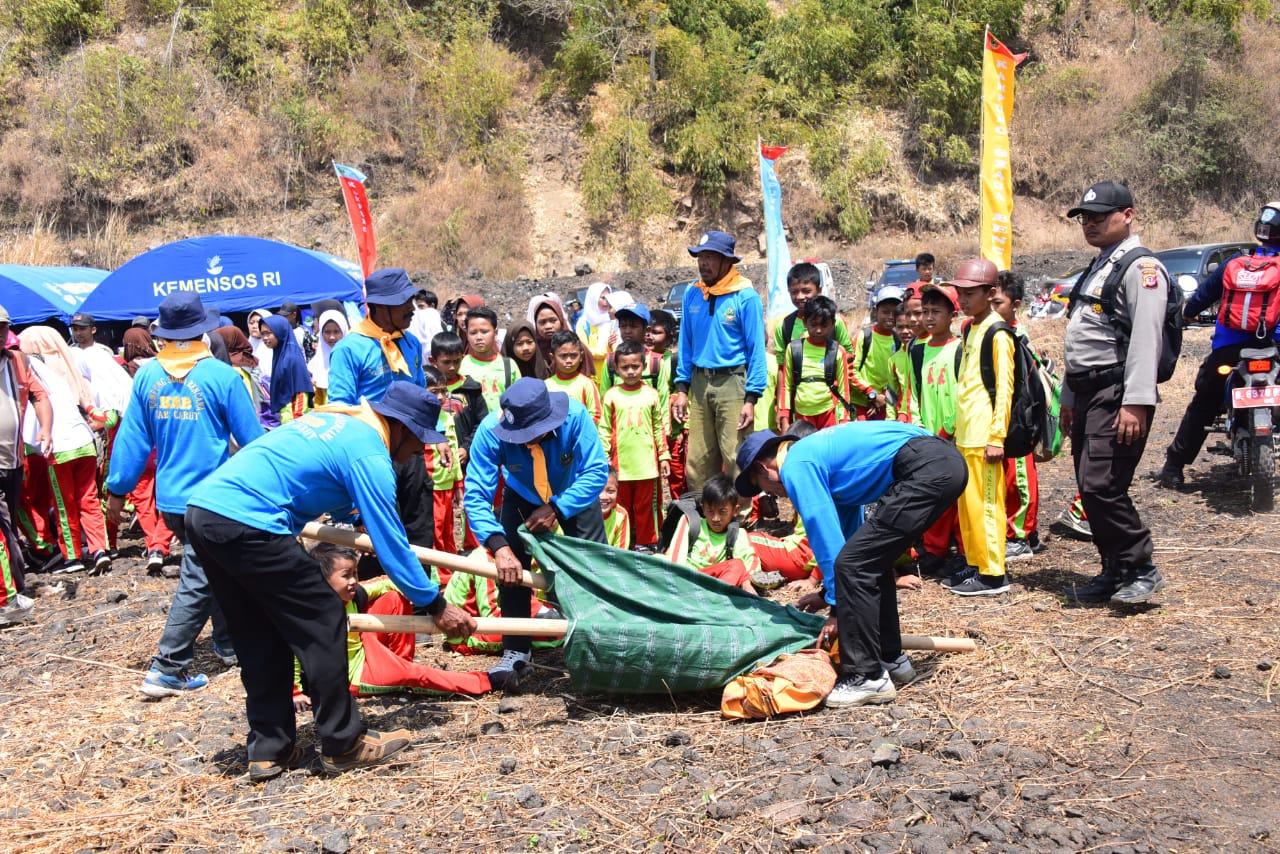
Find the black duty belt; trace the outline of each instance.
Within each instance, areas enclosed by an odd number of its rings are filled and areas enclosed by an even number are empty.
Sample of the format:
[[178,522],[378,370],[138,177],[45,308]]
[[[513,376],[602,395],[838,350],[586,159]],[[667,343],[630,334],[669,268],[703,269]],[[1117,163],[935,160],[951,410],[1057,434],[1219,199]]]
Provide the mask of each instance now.
[[1122,363],[1107,367],[1092,369],[1081,372],[1067,373],[1067,382],[1072,391],[1079,393],[1088,393],[1117,384],[1123,381],[1125,374],[1125,367]]
[[694,372],[714,376],[721,376],[734,374],[745,373],[745,365],[738,365],[727,367],[709,368],[697,366],[693,368]]

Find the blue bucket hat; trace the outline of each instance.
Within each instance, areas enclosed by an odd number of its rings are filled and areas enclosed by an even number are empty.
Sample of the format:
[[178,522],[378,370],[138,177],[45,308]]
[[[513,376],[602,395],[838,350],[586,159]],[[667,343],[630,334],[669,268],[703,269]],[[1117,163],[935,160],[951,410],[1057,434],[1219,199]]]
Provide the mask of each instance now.
[[436,396],[411,381],[397,380],[390,383],[384,396],[379,400],[369,404],[373,410],[384,417],[399,422],[425,444],[440,444],[447,441],[446,437],[435,429],[439,421],[440,403]]
[[499,440],[515,444],[526,444],[560,427],[567,417],[569,406],[568,394],[561,392],[549,392],[544,381],[531,377],[525,377],[512,384],[501,397],[497,425],[492,430]]
[[769,430],[761,430],[754,433],[741,443],[738,451],[736,461],[739,472],[735,480],[736,491],[743,497],[753,497],[762,491],[752,482],[749,470],[759,457],[775,453],[778,446],[785,442],[795,441],[797,437],[790,435],[779,435]]
[[690,255],[696,257],[703,252],[715,252],[730,259],[735,263],[741,262],[741,258],[735,254],[736,240],[732,235],[722,231],[708,231],[702,235],[696,246],[687,247]]
[[410,300],[418,290],[403,268],[385,268],[373,272],[365,281],[365,303],[375,305],[399,306]]
[[165,298],[159,307],[159,324],[153,332],[154,337],[170,340],[192,340],[215,328],[218,324],[218,318],[207,312],[200,299],[199,295],[194,292],[183,292],[179,291]]

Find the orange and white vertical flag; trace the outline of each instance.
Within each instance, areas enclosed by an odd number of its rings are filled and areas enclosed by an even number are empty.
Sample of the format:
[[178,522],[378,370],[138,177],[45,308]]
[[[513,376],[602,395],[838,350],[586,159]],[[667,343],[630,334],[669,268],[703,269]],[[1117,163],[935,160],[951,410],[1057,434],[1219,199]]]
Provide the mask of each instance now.
[[982,81],[981,113],[982,117],[981,152],[981,256],[1003,270],[1010,269],[1012,255],[1012,227],[1013,189],[1009,127],[1013,111],[1014,91],[1014,70],[1027,54],[1014,54],[987,30],[985,34]]

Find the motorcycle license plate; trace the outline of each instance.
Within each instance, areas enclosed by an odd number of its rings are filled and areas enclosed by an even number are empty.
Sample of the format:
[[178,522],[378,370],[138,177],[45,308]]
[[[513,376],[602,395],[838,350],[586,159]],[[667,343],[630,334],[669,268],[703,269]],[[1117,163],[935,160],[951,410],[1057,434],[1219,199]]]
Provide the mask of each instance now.
[[1232,390],[1232,400],[1234,408],[1248,408],[1280,406],[1280,386],[1268,386],[1264,387],[1238,388]]

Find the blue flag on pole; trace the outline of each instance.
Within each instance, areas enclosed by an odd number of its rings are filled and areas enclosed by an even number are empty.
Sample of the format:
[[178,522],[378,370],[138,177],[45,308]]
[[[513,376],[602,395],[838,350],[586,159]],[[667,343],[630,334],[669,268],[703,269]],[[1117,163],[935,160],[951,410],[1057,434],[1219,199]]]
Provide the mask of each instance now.
[[760,146],[759,151],[766,239],[768,290],[768,319],[775,322],[795,310],[787,289],[787,276],[792,265],[791,258],[783,227],[781,212],[781,190],[773,162],[787,150],[786,146]]

